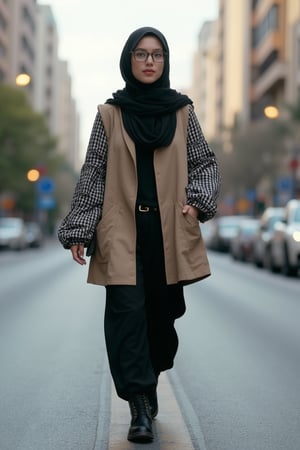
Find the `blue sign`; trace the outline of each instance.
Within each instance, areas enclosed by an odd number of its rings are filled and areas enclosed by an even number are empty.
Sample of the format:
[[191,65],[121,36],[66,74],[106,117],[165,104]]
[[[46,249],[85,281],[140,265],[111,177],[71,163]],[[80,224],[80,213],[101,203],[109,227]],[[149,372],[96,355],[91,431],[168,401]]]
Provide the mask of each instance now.
[[254,201],[256,198],[256,193],[255,189],[248,189],[246,192],[246,199],[250,201]]
[[56,205],[56,199],[51,195],[43,195],[38,198],[38,209],[44,209],[48,210],[49,209],[53,209]]
[[48,177],[41,177],[37,182],[37,187],[39,192],[45,194],[50,194],[54,191],[55,185],[53,179]]
[[280,191],[291,191],[293,186],[293,181],[291,177],[279,177],[277,181],[277,190]]

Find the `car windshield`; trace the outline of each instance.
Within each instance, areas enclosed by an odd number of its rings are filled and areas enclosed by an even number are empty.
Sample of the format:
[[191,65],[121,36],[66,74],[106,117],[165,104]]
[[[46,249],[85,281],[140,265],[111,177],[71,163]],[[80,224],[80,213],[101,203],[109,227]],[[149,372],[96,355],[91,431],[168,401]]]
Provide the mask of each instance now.
[[279,214],[276,216],[274,216],[270,218],[269,224],[269,228],[272,230],[274,229],[274,225],[279,221],[282,219],[283,219],[283,214]]
[[298,223],[300,223],[300,207],[299,207],[297,208],[296,208],[294,216],[294,221]]
[[0,219],[0,228],[14,228],[19,227],[20,224],[18,220],[10,219]]
[[243,227],[243,229],[246,235],[247,234],[252,234],[256,231],[258,227],[257,223],[252,223],[254,224],[248,224],[244,226],[246,227]]

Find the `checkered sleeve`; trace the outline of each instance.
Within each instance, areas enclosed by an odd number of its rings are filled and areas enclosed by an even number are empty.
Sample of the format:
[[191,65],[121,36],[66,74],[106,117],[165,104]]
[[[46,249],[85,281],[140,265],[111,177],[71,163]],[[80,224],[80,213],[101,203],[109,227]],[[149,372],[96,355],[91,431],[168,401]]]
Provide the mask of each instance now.
[[217,206],[217,198],[220,186],[220,176],[218,164],[214,152],[210,149],[204,136],[199,123],[192,106],[189,106],[189,113],[187,147],[188,171],[188,184],[186,188],[187,204],[197,207],[199,210],[199,221],[204,222],[210,219],[216,214]]
[[76,185],[69,212],[63,220],[58,229],[58,237],[64,248],[70,248],[71,245],[81,243],[87,246],[91,240],[97,224],[101,217],[104,195],[106,171],[107,155],[108,144],[101,116],[98,111],[94,121],[90,138],[84,163],[82,167],[78,181]]

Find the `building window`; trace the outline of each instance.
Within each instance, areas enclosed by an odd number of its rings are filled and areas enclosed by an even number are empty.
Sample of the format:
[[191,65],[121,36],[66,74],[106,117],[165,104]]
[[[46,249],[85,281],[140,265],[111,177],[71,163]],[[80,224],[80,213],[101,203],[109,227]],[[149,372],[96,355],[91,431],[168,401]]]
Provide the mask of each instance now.
[[252,39],[254,48],[255,47],[257,47],[265,38],[269,33],[273,31],[278,30],[279,26],[279,6],[277,5],[273,5],[269,10],[262,22],[256,27],[253,30]]
[[260,76],[269,69],[270,66],[274,64],[274,62],[278,60],[278,52],[277,50],[273,50],[260,66],[258,71]]
[[256,8],[260,2],[260,0],[252,0],[252,10],[256,9]]
[[2,43],[0,41],[0,57],[2,57],[6,55],[6,49]]
[[53,53],[53,46],[50,42],[47,46],[47,52],[50,57]]
[[297,64],[298,70],[300,73],[300,36],[297,41]]
[[48,100],[49,99],[52,97],[52,91],[51,87],[47,87],[45,91],[45,96]]
[[7,23],[5,19],[1,13],[1,10],[0,12],[0,29],[5,30],[7,26]]
[[46,76],[49,78],[53,77],[52,76],[53,71],[51,66],[47,66],[45,70]]
[[22,48],[29,56],[32,61],[34,60],[34,51],[29,43],[27,37],[23,35],[21,38],[21,44]]
[[31,15],[27,7],[25,5],[23,8],[23,16],[24,22],[28,24],[33,34],[34,32],[35,34],[35,24],[34,20]]

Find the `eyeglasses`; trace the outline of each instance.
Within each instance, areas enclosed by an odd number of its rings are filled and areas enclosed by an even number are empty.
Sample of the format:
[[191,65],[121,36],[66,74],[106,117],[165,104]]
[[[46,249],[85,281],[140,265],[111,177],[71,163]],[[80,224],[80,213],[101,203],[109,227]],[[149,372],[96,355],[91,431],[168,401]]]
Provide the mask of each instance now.
[[137,49],[131,52],[133,55],[134,59],[138,62],[145,62],[147,61],[149,56],[151,56],[154,63],[155,62],[163,62],[164,60],[165,52],[162,50],[155,50],[154,52],[150,53],[143,49]]

